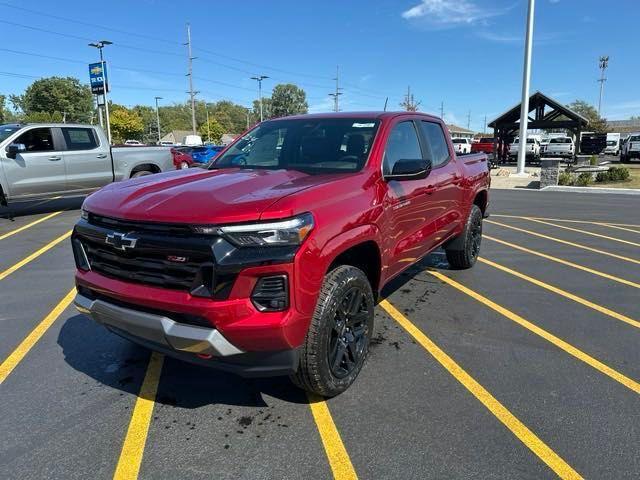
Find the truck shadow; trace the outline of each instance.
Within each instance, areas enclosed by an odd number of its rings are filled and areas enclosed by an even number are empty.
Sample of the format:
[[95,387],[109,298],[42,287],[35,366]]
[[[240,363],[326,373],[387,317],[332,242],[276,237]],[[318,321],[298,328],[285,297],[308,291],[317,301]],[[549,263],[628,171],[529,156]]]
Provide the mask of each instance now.
[[[304,404],[308,403],[306,395],[292,384],[287,377],[257,378],[244,378],[231,374],[165,357],[158,390],[155,401],[160,404],[189,409],[193,409],[212,404],[235,406],[264,407],[268,405],[262,394],[283,400],[287,402]],[[83,315],[78,314],[67,319],[62,327],[58,337],[58,343],[62,349],[65,360],[71,367],[96,381],[98,385],[122,391],[121,395],[128,394],[138,395],[147,367],[150,351],[117,336]]]
[[6,206],[0,206],[0,218],[10,220],[12,220],[17,217],[50,213],[61,210],[79,210],[85,198],[83,195],[79,197],[57,198],[38,200],[13,202]]
[[[390,296],[395,292],[399,290],[407,283],[427,270],[433,269],[442,270],[449,270],[450,268],[444,250],[438,249],[425,257],[420,261],[414,264],[391,281],[384,287],[380,295],[379,300],[380,301]],[[439,280],[433,278],[433,283],[439,283]]]

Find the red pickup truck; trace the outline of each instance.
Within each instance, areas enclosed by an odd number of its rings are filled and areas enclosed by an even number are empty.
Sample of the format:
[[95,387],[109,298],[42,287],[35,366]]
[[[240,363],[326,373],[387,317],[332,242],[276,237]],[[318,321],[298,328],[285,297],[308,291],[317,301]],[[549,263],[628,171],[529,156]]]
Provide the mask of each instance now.
[[206,169],[188,169],[111,184],[87,198],[71,239],[76,263],[77,308],[112,331],[139,344],[177,358],[249,376],[289,375],[298,386],[327,397],[341,393],[355,380],[365,360],[373,330],[374,306],[384,285],[433,250],[443,246],[452,269],[473,267],[480,249],[483,217],[487,212],[490,178],[484,153],[457,158],[445,124],[439,119],[422,113],[341,113],[290,117],[262,122],[235,141]]

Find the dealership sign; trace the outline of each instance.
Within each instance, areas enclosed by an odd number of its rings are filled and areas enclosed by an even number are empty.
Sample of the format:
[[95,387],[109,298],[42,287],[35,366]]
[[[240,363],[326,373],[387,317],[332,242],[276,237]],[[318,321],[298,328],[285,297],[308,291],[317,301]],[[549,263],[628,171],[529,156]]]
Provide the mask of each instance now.
[[104,89],[106,85],[107,92],[109,92],[109,88],[107,72],[107,67],[106,62],[99,62],[90,64],[89,63],[89,68],[91,89],[92,93],[99,95],[104,94]]

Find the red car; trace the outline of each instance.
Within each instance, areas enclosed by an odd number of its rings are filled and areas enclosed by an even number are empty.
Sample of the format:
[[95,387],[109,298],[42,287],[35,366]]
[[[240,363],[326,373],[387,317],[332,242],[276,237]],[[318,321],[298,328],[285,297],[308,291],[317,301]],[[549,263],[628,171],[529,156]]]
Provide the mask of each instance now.
[[180,170],[181,169],[186,169],[191,167],[195,163],[192,157],[186,150],[180,149],[174,147],[170,150],[173,158],[173,162],[176,169]]
[[488,209],[490,180],[486,156],[478,153],[457,158],[445,124],[436,117],[411,112],[309,114],[265,121],[241,136],[206,169],[192,169],[184,173],[171,172],[109,185],[86,199],[71,240],[76,263],[77,308],[116,333],[146,347],[184,360],[250,376],[289,375],[298,386],[324,396],[337,395],[353,383],[365,360],[372,335],[375,304],[384,285],[434,249],[443,246],[452,269],[470,268],[477,260],[481,242],[483,217]]

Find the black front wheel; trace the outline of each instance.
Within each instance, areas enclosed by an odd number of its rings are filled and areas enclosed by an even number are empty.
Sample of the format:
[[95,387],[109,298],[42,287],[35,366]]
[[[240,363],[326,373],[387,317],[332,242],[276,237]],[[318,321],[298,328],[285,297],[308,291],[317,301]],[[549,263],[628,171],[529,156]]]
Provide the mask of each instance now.
[[331,397],[342,393],[354,382],[362,367],[367,356],[373,327],[374,311],[374,299],[372,289],[367,277],[360,269],[347,265],[342,265],[330,271],[325,277],[316,308],[304,343],[300,349],[300,360],[298,370],[291,378],[296,385],[310,392],[327,397]]

